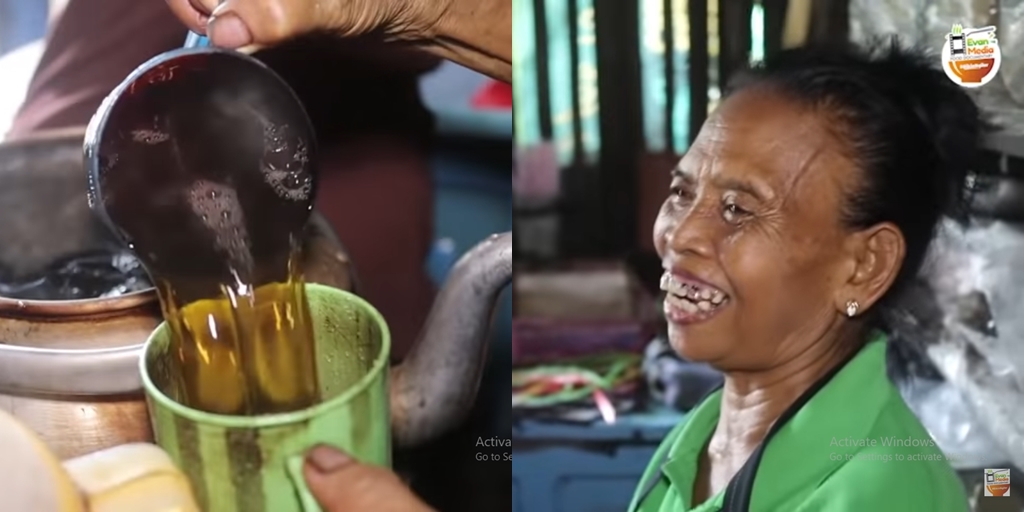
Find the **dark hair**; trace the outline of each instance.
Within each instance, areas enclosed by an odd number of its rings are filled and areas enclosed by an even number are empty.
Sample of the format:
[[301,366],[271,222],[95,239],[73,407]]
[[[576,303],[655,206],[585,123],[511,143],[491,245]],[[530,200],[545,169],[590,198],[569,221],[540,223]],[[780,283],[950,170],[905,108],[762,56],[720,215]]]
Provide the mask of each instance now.
[[838,137],[848,144],[849,155],[865,173],[861,188],[850,194],[842,210],[845,223],[852,228],[865,228],[881,222],[891,222],[901,230],[906,242],[906,257],[887,299],[894,298],[917,276],[940,220],[945,213],[959,219],[966,210],[967,175],[977,155],[981,132],[986,126],[975,103],[962,87],[951,81],[938,66],[940,59],[919,50],[902,48],[895,39],[864,47],[848,46],[786,50],[737,76],[726,92],[762,85],[831,117]]

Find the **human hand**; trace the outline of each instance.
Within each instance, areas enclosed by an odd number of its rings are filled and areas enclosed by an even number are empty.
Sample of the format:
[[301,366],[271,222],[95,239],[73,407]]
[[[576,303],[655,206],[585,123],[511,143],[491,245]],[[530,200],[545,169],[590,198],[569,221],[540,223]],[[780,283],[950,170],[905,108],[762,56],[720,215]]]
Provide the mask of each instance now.
[[400,480],[394,473],[382,468],[361,464],[343,452],[328,446],[321,445],[310,451],[303,469],[305,479],[311,491],[325,512],[433,512],[431,508],[417,498]]
[[313,32],[328,32],[343,36],[356,36],[371,33],[380,33],[389,39],[413,41],[431,39],[436,33],[452,0],[223,0],[166,0],[177,17],[196,33],[206,34],[214,45],[229,48],[239,48],[251,45],[269,46],[297,36]]

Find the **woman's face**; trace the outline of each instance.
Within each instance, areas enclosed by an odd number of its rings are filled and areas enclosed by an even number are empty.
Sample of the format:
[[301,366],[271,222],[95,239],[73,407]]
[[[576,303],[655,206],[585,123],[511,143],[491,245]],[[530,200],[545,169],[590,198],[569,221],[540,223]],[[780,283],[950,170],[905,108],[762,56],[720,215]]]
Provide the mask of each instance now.
[[852,243],[854,234],[843,227],[840,215],[846,190],[856,187],[861,175],[844,154],[825,117],[765,89],[740,91],[726,100],[706,122],[693,145],[672,172],[671,193],[662,208],[654,229],[655,243],[665,269],[662,285],[667,289],[666,310],[672,346],[686,359],[709,362],[725,370],[758,370],[800,354],[841,322],[842,303],[852,298],[867,303],[868,297],[842,297],[844,293],[855,294],[849,280],[857,273],[856,249]]

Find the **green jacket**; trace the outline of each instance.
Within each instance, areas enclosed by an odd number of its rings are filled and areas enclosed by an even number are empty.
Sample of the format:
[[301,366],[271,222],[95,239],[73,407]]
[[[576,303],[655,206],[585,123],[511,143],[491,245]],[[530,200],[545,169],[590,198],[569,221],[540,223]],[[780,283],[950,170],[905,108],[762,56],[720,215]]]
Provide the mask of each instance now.
[[[751,512],[969,512],[963,485],[951,465],[885,374],[885,340],[871,341],[785,424],[767,445],[752,486]],[[666,437],[645,471],[629,512],[712,512],[722,510],[723,492],[698,505],[691,503],[697,460],[718,422],[721,397],[720,390],[709,397]]]

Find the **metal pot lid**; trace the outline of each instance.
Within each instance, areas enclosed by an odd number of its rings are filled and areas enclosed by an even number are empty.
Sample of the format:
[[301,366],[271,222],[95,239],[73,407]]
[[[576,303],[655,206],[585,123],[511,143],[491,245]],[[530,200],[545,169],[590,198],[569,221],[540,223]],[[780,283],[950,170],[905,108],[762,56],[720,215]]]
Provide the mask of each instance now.
[[63,397],[126,394],[138,393],[142,387],[138,367],[143,348],[143,344],[107,349],[76,350],[66,349],[45,349],[13,345],[0,344],[0,394],[32,394],[59,395]]

